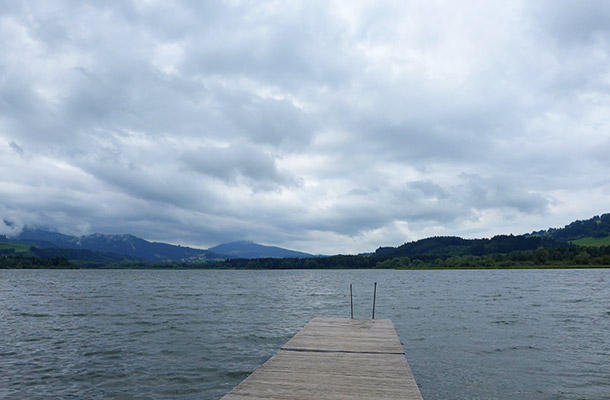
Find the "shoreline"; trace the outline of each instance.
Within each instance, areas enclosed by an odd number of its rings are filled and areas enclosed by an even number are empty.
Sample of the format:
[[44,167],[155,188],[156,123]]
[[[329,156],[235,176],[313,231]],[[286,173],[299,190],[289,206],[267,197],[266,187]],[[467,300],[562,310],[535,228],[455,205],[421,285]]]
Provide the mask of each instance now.
[[510,270],[537,269],[542,269],[546,270],[555,269],[610,269],[610,265],[532,265],[516,266],[494,267],[428,267],[424,266],[412,267],[382,268],[243,268],[195,267],[157,267],[151,266],[134,267],[124,266],[81,267],[79,266],[53,268],[48,267],[24,268],[19,267],[11,268],[0,268],[0,270],[196,270],[235,271],[246,270],[250,271],[261,270],[271,271],[276,270],[306,270],[310,271],[351,270],[428,270]]

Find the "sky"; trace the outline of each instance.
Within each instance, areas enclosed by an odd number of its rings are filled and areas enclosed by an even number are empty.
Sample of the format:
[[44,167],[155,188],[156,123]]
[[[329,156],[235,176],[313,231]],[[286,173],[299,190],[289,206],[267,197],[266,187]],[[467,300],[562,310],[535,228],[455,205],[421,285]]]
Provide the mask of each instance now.
[[151,240],[204,248],[241,239],[318,254],[359,253],[433,236],[490,237],[497,234],[519,234],[563,225],[610,211],[610,3],[604,0],[473,1],[463,2],[425,0],[375,1],[118,1],[90,2],[60,0],[0,2],[0,234],[13,235],[25,227],[43,227],[74,235],[129,233]]

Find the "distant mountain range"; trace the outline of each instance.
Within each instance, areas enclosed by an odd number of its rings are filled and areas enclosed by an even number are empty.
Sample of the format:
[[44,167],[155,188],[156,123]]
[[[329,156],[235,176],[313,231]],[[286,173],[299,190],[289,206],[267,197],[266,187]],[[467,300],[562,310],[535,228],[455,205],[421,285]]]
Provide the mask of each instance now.
[[140,261],[159,262],[189,260],[206,260],[236,258],[301,258],[314,257],[309,254],[285,249],[277,247],[260,245],[253,242],[240,241],[220,245],[207,250],[148,241],[130,234],[114,235],[94,234],[77,237],[42,229],[24,229],[18,236],[8,238],[0,235],[0,242],[9,242],[28,245],[35,247],[34,254],[43,257],[63,257],[74,260],[103,261]]
[[271,246],[266,246],[247,241],[241,241],[222,244],[206,250],[147,241],[129,234],[117,235],[94,234],[77,237],[42,229],[26,229],[14,237],[0,236],[0,255],[12,254],[85,261],[106,262],[139,261],[160,262],[183,261],[191,262],[217,260],[236,260],[230,264],[241,265],[241,259],[281,259],[307,259],[308,265],[324,267],[328,262],[343,266],[353,266],[363,262],[362,267],[370,267],[375,265],[376,260],[398,257],[413,257],[428,260],[457,256],[484,256],[494,254],[508,254],[518,252],[531,252],[541,248],[546,249],[571,248],[578,246],[597,247],[610,245],[610,213],[585,220],[574,221],[563,228],[551,228],[522,235],[499,235],[489,239],[465,239],[458,237],[434,237],[406,243],[397,247],[380,247],[373,253],[356,256],[349,256],[349,260],[336,256],[331,260],[304,253]]

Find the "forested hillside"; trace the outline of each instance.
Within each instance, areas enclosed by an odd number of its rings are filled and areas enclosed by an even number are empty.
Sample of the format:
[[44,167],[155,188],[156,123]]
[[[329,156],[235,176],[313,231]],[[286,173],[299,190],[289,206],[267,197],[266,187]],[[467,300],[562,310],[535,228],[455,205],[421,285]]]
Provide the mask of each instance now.
[[525,236],[534,237],[548,238],[563,242],[573,242],[578,245],[609,245],[610,241],[606,240],[610,237],[610,212],[599,216],[595,216],[587,220],[578,220],[571,223],[562,228],[550,228],[546,230],[537,231]]
[[499,235],[489,239],[465,239],[458,237],[433,237],[407,243],[395,248],[391,247],[383,247],[376,250],[375,256],[395,257],[421,255],[439,255],[448,256],[469,255],[480,256],[498,253],[508,253],[518,251],[523,251],[534,250],[540,247],[549,249],[561,247],[562,244],[550,238],[544,237],[532,237],[508,235]]
[[0,241],[13,242],[27,245],[40,249],[39,254],[45,253],[42,249],[46,250],[46,253],[52,252],[55,256],[64,257],[75,260],[105,261],[125,261],[138,260],[154,262],[163,261],[176,261],[191,257],[199,257],[204,258],[210,254],[205,250],[148,241],[129,234],[115,235],[92,234],[78,237],[41,229],[24,229],[20,234],[12,238],[0,236]]

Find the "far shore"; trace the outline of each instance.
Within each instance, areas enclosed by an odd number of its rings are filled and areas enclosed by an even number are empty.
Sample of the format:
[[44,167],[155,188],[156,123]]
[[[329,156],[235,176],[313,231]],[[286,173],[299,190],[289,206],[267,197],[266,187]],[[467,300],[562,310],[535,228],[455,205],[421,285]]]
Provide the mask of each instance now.
[[497,267],[499,266],[490,266],[446,267],[421,266],[411,267],[383,268],[239,268],[207,267],[202,267],[201,264],[188,267],[182,265],[174,267],[162,266],[158,266],[152,265],[131,266],[111,265],[105,266],[87,267],[79,266],[48,268],[50,267],[30,268],[21,268],[17,267],[13,268],[1,268],[0,270],[101,270],[231,270],[235,271],[242,270],[265,270],[269,271],[278,270],[316,270],[320,271],[331,270],[509,270],[532,269],[601,269],[610,268],[610,265],[533,265],[511,266]]

